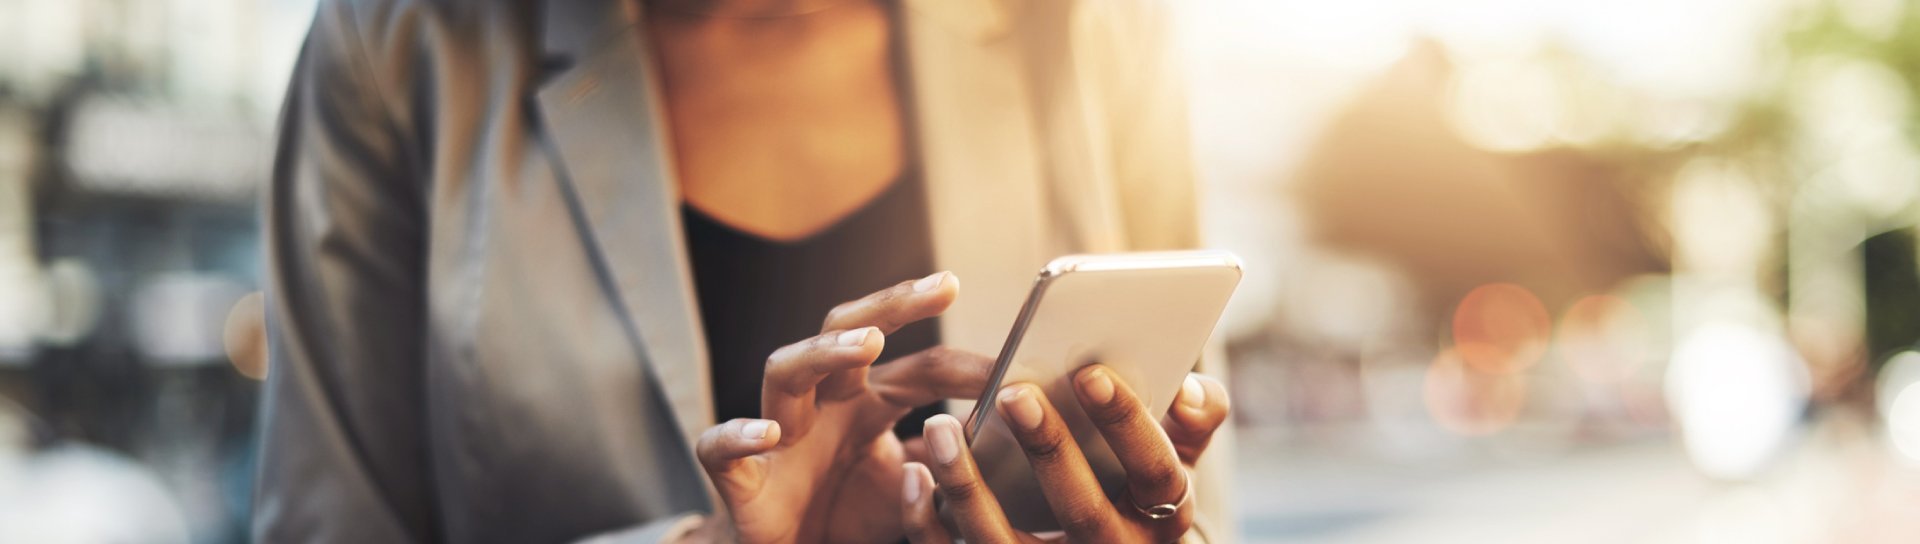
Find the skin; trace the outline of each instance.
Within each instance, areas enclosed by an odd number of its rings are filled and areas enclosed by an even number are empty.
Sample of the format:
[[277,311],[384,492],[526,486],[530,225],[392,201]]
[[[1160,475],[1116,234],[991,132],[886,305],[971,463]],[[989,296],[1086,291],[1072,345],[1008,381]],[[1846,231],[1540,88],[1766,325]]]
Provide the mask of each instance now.
[[905,170],[902,101],[891,56],[895,38],[888,6],[874,0],[840,1],[819,5],[802,2],[660,2],[645,21],[659,67],[679,187],[684,200],[704,213],[739,230],[772,240],[789,241],[812,235],[841,220],[884,191]]
[[695,450],[727,507],[730,518],[714,520],[732,532],[705,536],[743,542],[880,542],[896,540],[905,532],[897,516],[900,486],[908,449],[890,430],[913,407],[943,399],[971,397],[985,386],[990,358],[937,347],[873,368],[887,335],[905,325],[940,314],[958,294],[958,279],[948,273],[935,273],[916,289],[917,281],[908,281],[836,308],[826,318],[820,335],[779,349],[769,358],[762,400],[764,419],[736,419],[706,430]]
[[[939,489],[961,514],[960,530],[972,543],[1032,539],[1009,529],[995,499],[978,484],[978,473],[964,447],[943,448],[939,440],[960,445],[958,421],[944,415],[928,420],[928,437],[901,442],[890,428],[913,407],[944,398],[976,398],[987,382],[992,358],[939,347],[874,367],[888,333],[943,312],[958,296],[958,277],[942,272],[922,280],[908,281],[835,308],[826,319],[821,334],[777,350],[769,359],[762,403],[766,419],[736,419],[706,430],[695,449],[726,507],[726,515],[710,518],[689,540],[755,542],[893,542],[907,535],[917,542],[949,542],[948,532],[933,519],[931,493],[910,491]],[[1154,421],[1123,383],[1111,379],[1110,399],[1090,405],[1087,392],[1081,400],[1128,471],[1129,492],[1143,504],[1176,503],[1189,483],[1184,470],[1204,451],[1212,435],[1227,417],[1225,388],[1205,377],[1191,376],[1166,419]],[[1069,520],[1069,540],[1109,542],[1170,541],[1185,533],[1192,524],[1190,506],[1169,520],[1150,520],[1106,498],[1058,418],[1036,387],[1017,383],[1001,392],[1002,409],[1018,416],[1012,403],[1032,401],[1041,411],[1039,426],[1014,426],[1060,519]],[[1109,374],[1095,365],[1077,375],[1084,391],[1098,391],[1095,380]]]
[[[680,193],[688,204],[743,232],[782,242],[806,238],[842,220],[885,190],[906,169],[901,93],[891,57],[896,34],[887,3],[875,0],[658,0],[649,2],[646,33],[658,62]],[[916,542],[947,542],[945,528],[931,522],[931,492],[903,502],[904,483],[931,484],[924,440],[899,441],[890,430],[911,408],[945,398],[974,399],[986,385],[992,359],[940,347],[874,367],[887,335],[906,324],[936,316],[957,297],[959,279],[943,272],[922,290],[912,280],[839,307],[826,317],[820,334],[780,349],[769,357],[763,393],[763,419],[729,421],[706,430],[695,449],[726,507],[687,536],[690,541],[761,542],[895,542],[910,533]],[[1178,500],[1187,479],[1175,469],[1197,457],[1226,415],[1224,390],[1211,383],[1211,394],[1193,404],[1205,413],[1182,419],[1180,407],[1162,424],[1146,416],[1137,402],[1115,404],[1106,414],[1126,423],[1125,434],[1107,437],[1117,450],[1126,450],[1130,476],[1137,466],[1155,470],[1134,492],[1157,503]],[[1130,508],[1116,511],[1089,478],[1055,478],[1046,486],[1050,502],[1107,506],[1087,513],[1070,539],[1171,540],[1190,526],[1191,508],[1165,523],[1133,519]],[[986,493],[971,493],[961,530],[974,543],[1022,538],[987,513],[998,506]],[[956,464],[933,463],[949,498],[970,487]],[[1068,446],[1044,474],[1070,474],[1079,449]],[[958,425],[947,416],[929,428]]]
[[[957,530],[969,542],[1168,542],[1180,539],[1192,526],[1193,507],[1184,504],[1172,517],[1155,520],[1142,513],[1133,505],[1179,504],[1191,481],[1191,469],[1229,413],[1225,387],[1210,378],[1191,374],[1164,421],[1154,422],[1129,388],[1101,366],[1095,365],[1080,370],[1075,377],[1076,397],[1127,472],[1126,494],[1111,499],[1103,495],[1077,443],[1037,386],[1016,383],[1000,390],[997,407],[1009,416],[1010,429],[1026,453],[1055,516],[1066,530],[1060,534],[1040,536],[1013,530],[966,447],[944,456],[937,447],[926,464],[909,464],[901,511],[911,541],[917,544],[953,543],[952,531],[939,522],[933,497],[937,491],[952,509]],[[927,421],[928,439],[938,441],[934,433],[945,433],[960,441],[960,422],[942,414]]]

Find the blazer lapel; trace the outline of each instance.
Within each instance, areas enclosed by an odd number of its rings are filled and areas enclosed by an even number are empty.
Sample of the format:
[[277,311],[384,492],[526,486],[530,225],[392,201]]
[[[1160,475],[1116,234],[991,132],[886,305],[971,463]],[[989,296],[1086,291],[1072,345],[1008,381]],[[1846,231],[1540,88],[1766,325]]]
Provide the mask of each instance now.
[[[616,0],[554,0],[545,3],[544,36],[548,61],[558,67],[536,93],[540,113],[562,165],[562,177],[575,193],[589,242],[651,371],[669,402],[688,448],[713,421],[707,361],[686,254],[670,152],[646,46],[638,31],[641,16],[633,3]],[[967,293],[941,318],[942,341],[951,346],[988,353],[998,350],[1036,272],[1048,258],[1075,244],[1043,237],[1049,215],[1030,84],[1007,4],[995,1],[903,0],[902,20],[920,163],[927,187],[936,264],[963,277]]]
[[640,16],[633,2],[614,0],[556,0],[545,3],[544,37],[548,60],[560,70],[542,84],[536,96],[544,125],[561,162],[561,178],[572,188],[590,248],[646,363],[668,402],[688,449],[713,421],[707,359],[683,237],[679,202],[667,139],[651,75],[652,63],[638,30]]

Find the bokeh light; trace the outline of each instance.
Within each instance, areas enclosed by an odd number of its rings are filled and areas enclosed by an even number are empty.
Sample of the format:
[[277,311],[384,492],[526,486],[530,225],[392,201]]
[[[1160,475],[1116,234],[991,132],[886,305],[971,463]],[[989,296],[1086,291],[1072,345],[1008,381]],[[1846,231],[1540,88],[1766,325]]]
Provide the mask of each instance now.
[[1879,373],[1875,389],[1876,405],[1884,425],[1884,433],[1888,444],[1908,463],[1920,467],[1920,351],[1907,350],[1890,357]]
[[1495,283],[1480,286],[1469,292],[1456,307],[1452,322],[1454,347],[1461,359],[1478,371],[1499,374],[1510,374],[1526,369],[1539,361],[1549,347],[1552,323],[1546,307],[1533,293],[1524,287],[1509,283]]
[[1594,295],[1579,299],[1566,310],[1561,320],[1557,346],[1563,358],[1582,379],[1601,384],[1619,383],[1628,379],[1644,366],[1651,354],[1652,334],[1646,318],[1640,310],[1624,299],[1610,295]]
[[1471,436],[1483,436],[1496,433],[1512,425],[1527,401],[1527,385],[1520,375],[1509,373],[1487,373],[1470,366],[1457,350],[1445,350],[1439,354],[1428,368],[1424,384],[1424,396],[1429,414],[1442,428],[1455,433]]
[[1892,445],[1903,457],[1908,464],[1920,466],[1920,382],[1907,384],[1889,405],[1886,422],[1887,434]]
[[1690,459],[1702,473],[1717,478],[1738,480],[1753,477],[1768,465],[1793,435],[1809,394],[1805,366],[1784,340],[1746,325],[1711,323],[1694,330],[1677,347],[1668,370],[1666,393]]

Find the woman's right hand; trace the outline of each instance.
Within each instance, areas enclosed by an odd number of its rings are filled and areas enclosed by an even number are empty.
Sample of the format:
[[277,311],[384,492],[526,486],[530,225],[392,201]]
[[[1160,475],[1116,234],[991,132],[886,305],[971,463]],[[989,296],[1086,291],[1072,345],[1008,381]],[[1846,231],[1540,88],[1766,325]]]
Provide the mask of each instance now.
[[695,449],[727,508],[712,521],[730,529],[740,542],[897,542],[905,533],[897,514],[908,451],[925,452],[925,447],[903,443],[890,431],[913,408],[948,398],[977,398],[987,381],[993,359],[984,356],[937,347],[876,366],[887,335],[908,324],[939,315],[956,299],[959,280],[947,271],[899,284],[834,308],[826,318],[819,335],[779,349],[769,357],[763,386],[762,419],[734,419],[706,430]]

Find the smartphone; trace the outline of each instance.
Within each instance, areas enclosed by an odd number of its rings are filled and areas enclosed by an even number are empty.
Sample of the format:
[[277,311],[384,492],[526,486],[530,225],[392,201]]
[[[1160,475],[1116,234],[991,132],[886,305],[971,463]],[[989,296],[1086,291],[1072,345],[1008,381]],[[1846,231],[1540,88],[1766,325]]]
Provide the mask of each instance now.
[[1025,382],[1039,385],[1072,432],[1109,497],[1116,497],[1124,484],[1124,473],[1112,452],[1077,401],[1071,381],[1074,371],[1094,362],[1106,365],[1128,384],[1156,420],[1165,415],[1188,373],[1194,368],[1242,275],[1240,259],[1229,251],[1187,251],[1063,256],[1042,269],[1000,352],[990,380],[967,422],[966,434],[985,481],[1001,503],[1013,527],[1027,531],[1048,531],[1060,528],[1023,453],[992,402],[1002,385]]

